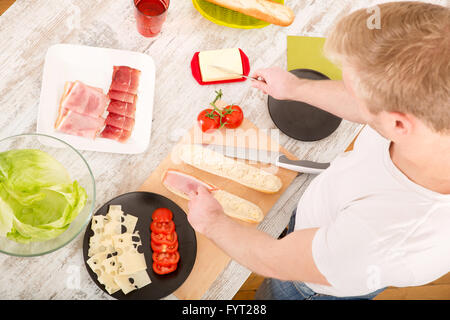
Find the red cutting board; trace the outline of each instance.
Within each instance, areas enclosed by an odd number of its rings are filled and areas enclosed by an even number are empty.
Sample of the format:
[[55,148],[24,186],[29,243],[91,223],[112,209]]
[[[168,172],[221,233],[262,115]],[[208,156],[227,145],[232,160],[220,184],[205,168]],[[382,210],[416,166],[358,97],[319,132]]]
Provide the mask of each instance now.
[[[173,168],[194,176],[255,203],[260,207],[265,215],[270,211],[281,195],[297,176],[296,172],[270,166],[252,163],[251,165],[272,170],[277,170],[275,174],[281,179],[283,186],[281,190],[274,194],[265,194],[243,186],[230,180],[210,174],[178,161],[173,150],[160,164],[145,182],[139,190],[157,193],[167,197],[174,201],[186,212],[188,201],[168,191],[161,183],[161,177],[166,170]],[[200,233],[196,233],[197,239],[197,255],[193,270],[185,282],[174,294],[180,299],[200,299],[229,263],[232,259],[212,242]],[[262,149],[269,150],[279,149],[291,159],[295,158],[267,136],[266,130],[261,130],[248,120],[244,120],[242,126],[237,130],[221,130],[211,134],[203,134],[196,126],[187,133],[174,148],[184,143],[198,142],[242,146],[249,146],[256,138],[258,146]],[[239,221],[241,223],[256,227],[256,224],[251,224]],[[227,141],[222,141],[225,131]],[[243,139],[244,135],[248,139]],[[235,245],[239,245],[238,240]]]

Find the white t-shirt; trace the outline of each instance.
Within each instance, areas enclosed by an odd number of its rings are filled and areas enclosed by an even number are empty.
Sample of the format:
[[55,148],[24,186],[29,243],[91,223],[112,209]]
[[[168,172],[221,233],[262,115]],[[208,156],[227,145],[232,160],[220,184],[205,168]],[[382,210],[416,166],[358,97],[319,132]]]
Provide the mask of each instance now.
[[297,210],[295,229],[319,228],[313,240],[312,251],[315,264],[331,285],[329,286],[307,283],[310,288],[318,293],[342,297],[364,295],[387,286],[405,287],[422,285],[431,282],[450,271],[450,196],[437,193],[420,186],[408,179],[392,162],[389,153],[390,142],[367,125],[358,138],[353,151],[343,154],[333,161],[330,167],[313,180],[299,202]]

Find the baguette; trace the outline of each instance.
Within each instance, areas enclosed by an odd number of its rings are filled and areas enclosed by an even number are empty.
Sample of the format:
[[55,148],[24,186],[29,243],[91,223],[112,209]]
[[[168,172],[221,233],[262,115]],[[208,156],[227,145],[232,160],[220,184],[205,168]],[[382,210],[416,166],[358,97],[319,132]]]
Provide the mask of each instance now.
[[[261,222],[264,216],[262,210],[256,205],[249,201],[223,190],[217,188],[212,185],[194,177],[174,169],[169,169],[162,175],[162,184],[171,192],[189,201],[189,197],[183,187],[192,190],[199,185],[205,186],[211,193],[215,199],[219,202],[223,209],[225,214],[231,217],[236,218],[251,223],[257,223]],[[181,183],[178,187],[175,184],[175,179],[178,178]],[[183,185],[183,180],[189,182]]]
[[279,26],[289,26],[294,20],[295,16],[292,10],[286,6],[269,0],[206,0],[206,1],[244,14]]
[[178,157],[185,163],[207,172],[232,180],[245,186],[265,193],[276,193],[281,189],[282,183],[280,178],[263,170],[234,159],[226,157],[221,154],[199,145],[192,145],[186,144],[180,146],[178,150]]

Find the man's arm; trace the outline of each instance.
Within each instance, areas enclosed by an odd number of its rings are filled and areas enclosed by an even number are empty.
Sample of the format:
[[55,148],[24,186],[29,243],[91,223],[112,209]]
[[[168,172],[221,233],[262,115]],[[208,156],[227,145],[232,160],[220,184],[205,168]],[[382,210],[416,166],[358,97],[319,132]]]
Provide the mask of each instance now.
[[273,97],[280,100],[292,100],[304,102],[322,109],[337,116],[356,123],[366,123],[364,117],[360,112],[361,108],[358,107],[356,98],[350,93],[351,89],[345,87],[344,81],[326,80],[314,80],[300,79],[291,73],[279,68],[269,68],[255,71],[253,77],[261,77],[266,82],[260,81],[252,81],[252,86],[259,89]]
[[271,277],[283,280],[294,280],[329,285],[326,279],[317,268],[314,262],[312,254],[312,241],[317,229],[308,229],[295,231],[280,240],[274,239],[262,231],[239,223],[225,215],[220,205],[205,188],[200,187],[197,194],[191,194],[188,218],[192,226],[211,240],[234,260],[256,273],[267,277]]

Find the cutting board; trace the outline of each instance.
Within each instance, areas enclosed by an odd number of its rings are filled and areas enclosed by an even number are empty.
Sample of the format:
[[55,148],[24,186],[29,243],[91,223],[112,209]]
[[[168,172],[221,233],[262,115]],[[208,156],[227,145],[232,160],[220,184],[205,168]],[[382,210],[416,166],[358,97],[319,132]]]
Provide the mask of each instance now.
[[[277,144],[276,139],[269,139],[267,130],[259,130],[253,123],[245,119],[241,127],[235,130],[219,130],[212,134],[203,134],[197,125],[193,127],[180,141],[171,152],[160,164],[141,187],[140,191],[154,192],[165,196],[177,203],[184,211],[188,213],[188,201],[168,191],[161,183],[161,178],[167,169],[173,168],[194,176],[223,189],[255,203],[260,207],[265,215],[269,212],[281,195],[297,176],[296,172],[271,166],[254,163],[249,164],[268,170],[279,176],[283,184],[282,190],[275,194],[266,194],[250,189],[230,180],[213,175],[190,166],[181,162],[176,155],[176,148],[185,143],[209,143],[251,147],[256,143],[261,150],[280,150],[290,158],[296,158]],[[200,233],[196,233],[197,239],[197,257],[192,272],[183,285],[174,293],[177,298],[195,300],[200,299],[232,259],[212,242]],[[256,228],[257,225],[235,220]]]

